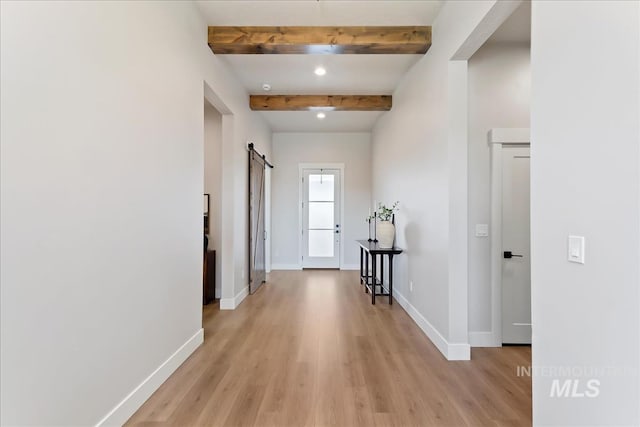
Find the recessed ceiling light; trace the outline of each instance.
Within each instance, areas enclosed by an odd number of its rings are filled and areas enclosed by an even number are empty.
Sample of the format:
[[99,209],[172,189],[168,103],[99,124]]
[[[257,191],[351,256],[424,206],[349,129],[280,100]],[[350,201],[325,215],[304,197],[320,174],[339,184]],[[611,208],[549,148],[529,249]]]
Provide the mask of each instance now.
[[265,83],[262,85],[262,89],[267,92],[271,90],[271,85],[267,83]]
[[320,119],[324,119],[326,117],[325,113],[321,112],[317,113],[317,118]]
[[320,76],[324,76],[326,73],[326,69],[322,67],[317,67],[314,72],[316,75]]

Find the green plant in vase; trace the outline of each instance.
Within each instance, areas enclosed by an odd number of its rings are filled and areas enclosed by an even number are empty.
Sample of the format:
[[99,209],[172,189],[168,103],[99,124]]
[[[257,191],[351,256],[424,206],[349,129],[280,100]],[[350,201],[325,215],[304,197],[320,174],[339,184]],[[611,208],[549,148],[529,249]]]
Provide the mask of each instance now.
[[399,210],[398,206],[400,201],[396,201],[390,208],[380,202],[378,205],[377,217],[382,221],[391,221],[393,214]]

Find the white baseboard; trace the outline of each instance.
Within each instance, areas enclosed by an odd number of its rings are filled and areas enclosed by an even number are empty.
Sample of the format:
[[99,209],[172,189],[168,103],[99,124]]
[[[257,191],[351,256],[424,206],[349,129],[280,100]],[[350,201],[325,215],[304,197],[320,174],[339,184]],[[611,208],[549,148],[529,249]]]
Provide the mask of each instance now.
[[401,293],[394,290],[394,296],[396,300],[400,305],[434,344],[447,360],[470,360],[470,346],[466,343],[449,343],[440,333]]
[[301,266],[298,264],[272,264],[271,270],[302,270]]
[[448,343],[448,351],[446,355],[447,360],[452,361],[462,361],[471,360],[471,354],[470,345],[467,343]]
[[204,330],[200,329],[178,349],[150,375],[131,392],[102,419],[97,423],[96,427],[105,426],[123,425],[146,401],[166,380],[203,342],[204,338]]
[[233,310],[239,306],[241,302],[245,299],[248,294],[248,287],[244,287],[238,294],[231,298],[220,298],[220,310]]
[[[271,268],[272,272],[274,270],[302,270],[302,267],[298,264],[273,264]],[[356,264],[346,264],[342,266],[341,265],[340,270],[359,270],[360,266]]]
[[471,347],[501,347],[500,343],[497,343],[494,336],[492,332],[469,332],[469,343]]

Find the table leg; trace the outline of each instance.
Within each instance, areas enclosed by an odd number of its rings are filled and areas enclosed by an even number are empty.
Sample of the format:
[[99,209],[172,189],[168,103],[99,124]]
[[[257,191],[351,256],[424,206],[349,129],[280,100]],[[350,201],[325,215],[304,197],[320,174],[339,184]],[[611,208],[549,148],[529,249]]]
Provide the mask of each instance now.
[[364,289],[366,294],[368,291],[367,285],[369,280],[369,252],[366,252],[365,255],[365,276],[364,274],[365,280],[365,285]]
[[372,285],[371,290],[372,300],[372,304],[375,304],[376,288],[376,256],[374,253],[372,256]]
[[360,283],[362,286],[363,270],[363,249],[364,248],[360,247]]
[[392,302],[393,280],[393,254],[389,254],[389,303],[391,306]]
[[382,253],[380,256],[380,267],[381,287],[381,293],[383,293],[384,289],[383,287],[384,283],[384,256]]

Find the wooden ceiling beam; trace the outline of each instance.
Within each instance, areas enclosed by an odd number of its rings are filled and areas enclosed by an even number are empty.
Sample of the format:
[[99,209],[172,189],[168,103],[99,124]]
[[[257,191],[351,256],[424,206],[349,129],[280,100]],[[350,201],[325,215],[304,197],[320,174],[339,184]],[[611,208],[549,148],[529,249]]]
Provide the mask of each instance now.
[[392,96],[388,95],[250,95],[250,106],[251,110],[260,111],[303,111],[316,109],[320,110],[343,111],[387,111],[391,110],[392,104]]
[[425,54],[431,45],[431,26],[425,26],[311,27],[307,26],[267,27],[248,26],[238,27],[209,26],[208,31],[208,44],[215,54]]

